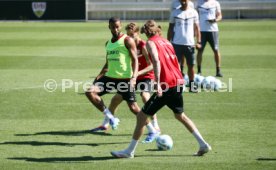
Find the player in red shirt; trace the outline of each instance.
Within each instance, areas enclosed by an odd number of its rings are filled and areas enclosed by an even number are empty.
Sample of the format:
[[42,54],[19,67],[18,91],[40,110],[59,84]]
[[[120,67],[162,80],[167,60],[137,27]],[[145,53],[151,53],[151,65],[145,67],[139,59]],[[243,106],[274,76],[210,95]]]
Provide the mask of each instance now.
[[137,122],[135,130],[133,134],[132,139],[127,149],[119,151],[112,151],[111,153],[114,157],[121,158],[133,158],[136,147],[137,147],[138,141],[143,134],[144,130],[144,126],[149,116],[153,115],[161,108],[166,105],[174,112],[175,118],[181,122],[194,136],[198,142],[200,147],[197,153],[193,154],[196,156],[201,156],[211,150],[211,147],[203,138],[193,122],[184,113],[182,90],[184,82],[180,69],[177,58],[174,51],[172,44],[167,40],[163,38],[158,35],[158,26],[154,20],[148,20],[143,27],[143,31],[148,38],[147,44],[147,48],[151,58],[153,65],[155,75],[156,91],[147,102],[143,107],[141,111],[137,116]]
[[[127,35],[133,38],[135,42],[137,49],[138,65],[138,76],[136,82],[136,91],[140,91],[140,94],[143,102],[145,103],[149,100],[153,86],[154,75],[153,68],[152,64],[148,56],[148,53],[146,47],[146,42],[141,39],[139,35],[140,30],[139,26],[135,23],[129,23],[125,28],[127,32]],[[148,135],[144,141],[141,142],[145,143],[149,143],[153,142],[156,137],[160,134],[160,129],[158,124],[157,117],[156,115],[155,115],[151,117],[152,119],[151,123],[148,123],[146,126],[149,132]],[[110,104],[109,107],[110,112],[114,115],[116,112],[118,107],[123,100],[122,96],[121,95],[117,93],[112,99]],[[101,126],[98,127],[91,130],[92,132],[103,131],[107,130],[109,125],[109,119],[106,115]]]

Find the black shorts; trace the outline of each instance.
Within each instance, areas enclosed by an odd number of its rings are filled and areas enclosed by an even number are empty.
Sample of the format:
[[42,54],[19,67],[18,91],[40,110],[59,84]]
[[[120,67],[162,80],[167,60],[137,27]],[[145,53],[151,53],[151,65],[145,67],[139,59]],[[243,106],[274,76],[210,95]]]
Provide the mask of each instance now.
[[201,32],[201,46],[202,46],[200,50],[204,50],[205,47],[207,42],[209,43],[213,51],[218,50],[219,50],[219,33],[217,32]]
[[157,96],[157,93],[154,93],[151,97],[145,104],[142,109],[142,111],[146,114],[151,116],[153,115],[164,106],[166,105],[176,114],[180,114],[184,112],[184,105],[182,93],[183,88],[182,86],[180,87],[174,87],[169,89],[165,92],[162,93],[164,94],[160,97]]
[[136,83],[136,88],[135,86],[136,91],[141,92],[151,92],[153,88],[153,81],[150,79],[140,79],[142,80],[137,80]]
[[173,44],[174,49],[180,65],[181,65],[182,61],[182,60],[183,55],[186,59],[187,63],[187,65],[195,65],[195,48],[192,46],[183,45]]
[[105,76],[104,76],[99,79],[93,82],[93,85],[95,85],[99,87],[100,88],[100,92],[97,94],[100,96],[115,91],[113,90],[117,91],[118,94],[122,95],[123,99],[127,101],[128,102],[136,102],[135,89],[130,87],[130,80],[128,79],[115,79]]

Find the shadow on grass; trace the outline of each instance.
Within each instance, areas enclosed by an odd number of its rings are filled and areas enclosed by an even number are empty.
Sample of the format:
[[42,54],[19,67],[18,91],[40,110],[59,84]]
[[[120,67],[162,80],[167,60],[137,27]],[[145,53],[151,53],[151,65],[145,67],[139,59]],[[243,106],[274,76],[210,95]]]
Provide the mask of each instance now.
[[90,134],[94,135],[105,136],[132,136],[132,134],[113,134],[105,132],[92,132],[89,130],[81,130],[79,131],[53,131],[43,132],[39,132],[31,134],[15,134],[15,136],[28,136],[45,135],[52,135],[69,136],[82,136]]
[[48,142],[32,141],[12,141],[10,142],[6,142],[0,143],[0,145],[23,145],[40,146],[66,146],[70,147],[77,146],[94,146],[92,147],[103,145],[121,144],[125,144],[130,142],[118,142],[102,143],[72,143],[56,142]]
[[[154,157],[152,158],[157,157],[162,157],[162,158],[166,157],[170,158],[168,157],[196,157],[192,155],[172,155],[168,154],[156,155],[151,154],[149,155],[135,155],[135,157]],[[159,152],[166,153],[162,151],[161,151]]]
[[260,161],[276,161],[276,158],[258,158],[255,160]]
[[103,161],[115,159],[119,159],[111,156],[109,157],[96,157],[88,156],[84,156],[82,157],[56,157],[40,158],[22,157],[18,157],[8,158],[6,159],[15,160],[23,160],[29,162],[40,162],[57,163],[65,162],[68,163],[72,162],[74,163],[78,162],[93,161]]
[[[40,158],[22,157],[16,157],[8,158],[6,159],[13,160],[23,160],[29,162],[41,162],[56,163],[60,163],[64,162],[69,163],[73,163],[89,161],[104,161],[108,160],[119,159],[111,156],[101,157],[86,156],[82,156],[84,157],[56,157]],[[136,158],[141,157],[184,157],[193,156],[191,155],[135,155]]]
[[159,151],[162,152],[164,151],[157,149],[147,149],[144,151],[157,152]]
[[168,151],[164,150],[154,149],[147,149],[144,151],[159,153],[157,152],[162,153],[166,153],[166,152],[169,154],[162,155],[164,154],[160,155],[138,155],[136,156],[135,154],[135,157],[196,157],[193,155],[170,155],[169,150]]
[[15,134],[15,136],[27,136],[44,135],[54,135],[71,136],[83,136],[89,134],[104,136],[112,136],[112,134],[104,132],[92,132],[89,130],[81,130],[79,131],[53,131],[43,132],[39,132],[32,134]]

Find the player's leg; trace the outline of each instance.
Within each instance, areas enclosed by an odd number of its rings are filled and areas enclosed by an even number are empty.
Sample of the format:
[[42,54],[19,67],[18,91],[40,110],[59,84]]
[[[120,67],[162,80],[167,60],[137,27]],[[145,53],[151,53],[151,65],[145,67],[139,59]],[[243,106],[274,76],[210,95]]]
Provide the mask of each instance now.
[[186,62],[184,54],[182,57],[182,61],[181,65],[182,65],[181,71],[184,78],[184,73],[185,75],[184,71],[185,73],[184,69],[185,65]]
[[100,91],[100,87],[96,85],[92,85],[85,93],[86,96],[89,100],[96,108],[102,112],[103,112],[106,107],[102,99],[99,95]]
[[201,32],[201,47],[202,48],[198,49],[197,56],[196,61],[197,59],[197,68],[198,74],[202,74],[201,66],[202,64],[202,58],[204,49],[206,45],[206,32]]
[[[144,79],[138,82],[137,83],[137,87],[136,89],[141,91],[140,95],[144,104],[150,99],[151,94],[150,92],[152,91],[153,85],[153,81],[150,79]],[[160,128],[158,124],[157,116],[155,115],[154,114],[151,118],[151,123],[156,131],[160,134],[161,132]],[[149,129],[152,127],[147,127],[149,131],[153,133],[154,132]],[[148,124],[149,126],[151,125],[149,124]]]
[[[157,131],[149,120],[147,120],[145,125],[146,125],[147,128],[149,133],[148,134],[145,140],[142,141],[142,143],[150,143],[154,141],[156,135],[157,137],[159,134],[159,132]],[[138,102],[127,102],[128,104],[128,106],[133,113],[137,115],[135,116],[137,116],[141,109],[140,108],[137,103]]]
[[117,151],[113,151],[112,150],[111,155],[118,158],[133,158],[134,156],[135,151],[138,144],[138,142],[140,138],[143,134],[144,132],[144,128],[146,124],[148,117],[146,114],[141,111],[141,112],[137,114],[137,118],[135,130],[133,134],[132,140],[131,141],[129,145],[125,150]]
[[196,93],[198,92],[197,89],[194,84],[194,73],[195,75],[194,70],[195,60],[194,51],[194,47],[190,46],[184,46],[183,48],[184,54],[186,58],[188,68],[189,84],[189,92]]
[[144,104],[148,101],[151,95],[150,92],[144,91],[143,90],[140,94],[142,100]]
[[214,55],[214,57],[216,65],[216,76],[219,77],[223,77],[223,76],[220,70],[221,66],[221,56],[219,50],[219,33],[217,32],[210,32],[210,42],[209,42],[213,51]]
[[135,150],[138,144],[139,139],[140,139],[144,132],[144,128],[148,119],[148,116],[153,116],[151,115],[157,112],[157,111],[165,105],[164,99],[166,98],[162,97],[157,97],[156,93],[154,93],[149,100],[144,106],[141,112],[138,113],[137,116],[136,126],[134,131],[132,139],[127,149],[119,151],[112,151],[111,153],[114,157],[121,158],[133,158],[134,156]]
[[[142,142],[143,143],[150,143],[154,141],[155,137],[156,136],[160,134],[160,130],[157,119],[157,116],[152,116],[151,119],[153,121],[150,121],[150,119],[147,121],[146,126],[149,132],[147,136]],[[136,89],[141,91],[140,95],[141,95],[142,100],[144,103],[145,104],[149,99],[151,94],[150,94],[152,87],[152,80],[150,79],[144,79],[137,81],[136,88]]]
[[177,57],[178,58],[178,62],[180,66],[182,75],[184,76],[184,64],[183,66],[184,62],[183,60],[184,58],[183,45],[173,44],[174,49]]
[[111,81],[113,81],[108,78],[104,76],[105,77],[102,77],[98,80],[93,83],[93,84],[85,93],[90,102],[99,110],[104,113],[105,117],[106,115],[112,123],[116,122],[116,120],[112,114],[109,110],[105,105],[101,97],[100,96],[105,94],[108,93],[109,89],[106,87],[106,83]]
[[[156,135],[157,137],[160,133],[160,129],[158,124],[157,117],[156,115],[150,117],[152,121],[150,121],[150,119],[147,120],[146,125],[147,128],[149,133],[148,134],[146,138],[141,142],[143,143],[150,143],[154,141]],[[148,101],[150,97],[150,93],[148,92],[142,92],[141,95],[142,99],[144,103],[144,104]]]
[[[118,107],[123,100],[122,96],[120,94],[116,93],[112,98],[110,104],[108,108],[110,112],[114,115]],[[109,119],[107,116],[105,116],[103,121],[101,125],[91,130],[92,132],[103,131],[107,130],[108,129],[110,120]],[[119,121],[119,119],[115,120],[118,121]],[[114,128],[115,129],[118,127]]]
[[211,150],[211,146],[204,140],[196,126],[191,119],[184,114],[184,112],[180,113],[175,113],[175,118],[181,122],[189,131],[189,132],[193,134],[194,138],[195,137],[199,144],[199,148],[200,147],[197,153],[193,154],[196,156],[201,156],[205,154],[206,153]]
[[198,142],[199,144],[199,151],[194,155],[198,156],[201,156],[206,153],[211,149],[210,145],[205,141],[198,130],[196,126],[190,118],[184,114],[184,105],[183,101],[182,90],[174,89],[173,90],[171,93],[172,96],[168,102],[167,105],[174,113],[175,114],[175,118],[179,121],[187,128],[189,132],[191,132]]
[[116,93],[112,98],[110,103],[109,107],[108,107],[112,114],[115,115],[116,111],[117,113],[118,106],[122,103],[123,99],[123,98],[120,94]]
[[219,50],[215,50],[214,53],[216,65],[216,76],[219,77],[223,77],[222,73],[221,72],[221,68],[220,70],[221,66],[221,56]]

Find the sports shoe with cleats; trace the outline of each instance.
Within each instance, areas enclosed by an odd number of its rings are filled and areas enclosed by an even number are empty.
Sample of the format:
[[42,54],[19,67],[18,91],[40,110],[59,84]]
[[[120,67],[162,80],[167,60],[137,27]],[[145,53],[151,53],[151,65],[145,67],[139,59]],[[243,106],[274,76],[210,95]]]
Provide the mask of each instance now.
[[116,130],[118,127],[120,120],[117,118],[112,119],[114,120],[110,119],[109,125],[110,124],[113,130]]
[[134,153],[129,153],[125,150],[121,150],[123,151],[114,151],[110,152],[113,157],[120,158],[134,158]]
[[93,129],[91,129],[91,133],[92,132],[105,131],[109,128],[105,126],[100,126],[98,127],[97,127]]
[[151,143],[158,137],[160,133],[158,132],[154,133],[148,133],[147,137],[142,141],[142,143],[147,144],[147,143]]
[[211,146],[208,144],[207,143],[204,147],[200,147],[199,151],[198,152],[193,155],[195,156],[202,156],[212,150]]

